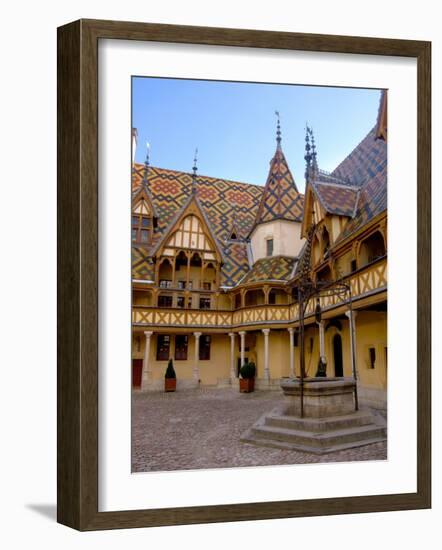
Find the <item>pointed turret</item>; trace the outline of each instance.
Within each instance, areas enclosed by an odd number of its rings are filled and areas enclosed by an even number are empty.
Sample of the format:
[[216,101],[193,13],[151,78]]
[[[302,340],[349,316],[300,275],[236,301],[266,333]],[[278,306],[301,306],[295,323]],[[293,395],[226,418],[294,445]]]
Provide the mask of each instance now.
[[283,219],[291,221],[300,221],[302,218],[302,196],[298,190],[293,176],[290,170],[281,146],[281,130],[279,113],[276,110],[277,120],[277,126],[276,139],[277,145],[275,153],[270,163],[270,167],[267,180],[256,219],[255,225],[278,219]]
[[302,220],[303,208],[303,196],[299,193],[293,176],[290,170],[281,146],[282,138],[280,119],[279,114],[276,110],[277,121],[276,142],[276,151],[270,163],[270,168],[253,228],[250,234],[254,262],[268,255],[279,255],[296,256],[301,246],[300,239],[300,224]]

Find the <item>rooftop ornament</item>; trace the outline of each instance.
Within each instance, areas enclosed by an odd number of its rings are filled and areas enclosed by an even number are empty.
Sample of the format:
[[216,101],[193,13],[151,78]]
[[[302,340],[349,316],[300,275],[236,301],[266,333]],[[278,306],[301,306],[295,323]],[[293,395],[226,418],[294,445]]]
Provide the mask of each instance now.
[[198,152],[198,148],[195,149],[194,159],[194,163],[192,169],[193,173],[192,180],[192,194],[195,195],[197,190],[196,187],[197,167],[197,160]]
[[279,111],[275,110],[275,114],[277,118],[277,130],[276,134],[277,148],[279,151],[281,148],[281,134],[280,119],[280,115]]

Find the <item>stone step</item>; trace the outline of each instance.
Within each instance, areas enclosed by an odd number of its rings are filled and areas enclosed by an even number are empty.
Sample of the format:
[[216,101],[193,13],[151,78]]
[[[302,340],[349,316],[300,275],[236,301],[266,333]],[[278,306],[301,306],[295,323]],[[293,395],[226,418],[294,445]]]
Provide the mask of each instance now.
[[385,439],[385,428],[374,424],[367,425],[335,430],[325,433],[310,432],[306,430],[297,430],[270,426],[263,424],[255,426],[251,428],[251,435],[258,440],[264,439],[269,440],[280,441],[296,445],[325,450],[332,447],[339,445],[377,439]]
[[315,418],[300,418],[292,416],[280,414],[270,414],[265,417],[265,425],[276,427],[286,428],[292,430],[297,430],[322,433],[331,431],[359,426],[368,425],[373,423],[373,417],[370,412],[359,411],[352,414],[319,419]]
[[327,447],[320,448],[298,443],[288,443],[288,442],[262,438],[257,439],[252,434],[250,429],[242,436],[241,441],[247,443],[275,449],[284,449],[290,451],[299,451],[312,454],[321,455],[350,449],[383,442],[386,440],[386,436],[375,438],[367,439],[363,441],[357,441],[338,444]]

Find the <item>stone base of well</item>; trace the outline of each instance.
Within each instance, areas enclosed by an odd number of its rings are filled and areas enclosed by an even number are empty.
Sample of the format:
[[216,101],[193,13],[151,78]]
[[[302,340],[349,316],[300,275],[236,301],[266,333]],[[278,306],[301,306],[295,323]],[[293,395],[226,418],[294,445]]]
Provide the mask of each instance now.
[[280,384],[285,396],[283,403],[271,412],[264,415],[248,430],[241,436],[241,441],[263,446],[296,450],[318,454],[322,454],[375,443],[386,440],[386,423],[382,416],[373,414],[367,410],[355,411],[354,392],[355,384],[352,378],[306,378],[304,382],[303,392],[304,398],[304,417],[300,417],[301,405],[301,383],[299,379],[283,379]]
[[281,379],[280,386],[284,394],[289,399],[286,399],[286,414],[296,416],[300,416],[301,412],[301,393],[303,393],[304,413],[304,417],[312,417],[319,418],[351,413],[355,410],[354,392],[355,388],[355,381],[351,378],[305,378],[302,386],[300,379]]

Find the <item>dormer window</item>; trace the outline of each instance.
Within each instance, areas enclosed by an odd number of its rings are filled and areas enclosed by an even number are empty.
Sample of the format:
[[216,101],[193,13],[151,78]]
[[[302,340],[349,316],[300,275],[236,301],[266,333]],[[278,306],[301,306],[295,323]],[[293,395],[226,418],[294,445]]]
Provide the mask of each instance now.
[[270,238],[266,240],[266,256],[271,256],[273,255],[274,243],[273,238]]
[[152,226],[152,220],[150,216],[146,216],[141,214],[133,214],[132,217],[132,242],[135,242],[145,244],[151,244]]

